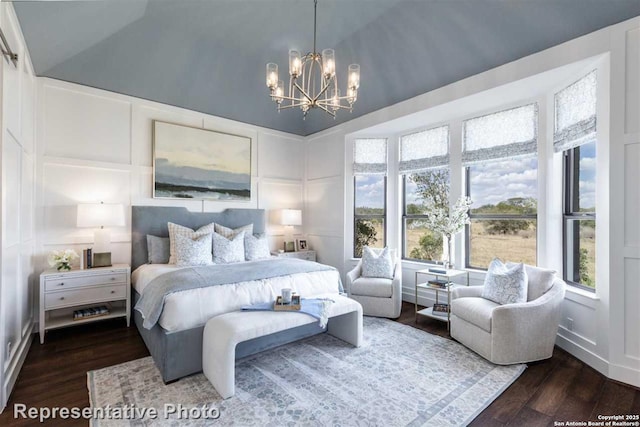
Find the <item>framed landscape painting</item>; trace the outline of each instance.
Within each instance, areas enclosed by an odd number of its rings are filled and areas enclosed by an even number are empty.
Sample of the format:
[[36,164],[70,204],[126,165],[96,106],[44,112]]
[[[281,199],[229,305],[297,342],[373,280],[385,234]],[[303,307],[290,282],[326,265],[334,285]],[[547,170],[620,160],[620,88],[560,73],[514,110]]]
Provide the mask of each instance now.
[[153,121],[153,172],[154,176],[153,193],[154,198],[231,201],[251,201],[251,138],[158,121]]

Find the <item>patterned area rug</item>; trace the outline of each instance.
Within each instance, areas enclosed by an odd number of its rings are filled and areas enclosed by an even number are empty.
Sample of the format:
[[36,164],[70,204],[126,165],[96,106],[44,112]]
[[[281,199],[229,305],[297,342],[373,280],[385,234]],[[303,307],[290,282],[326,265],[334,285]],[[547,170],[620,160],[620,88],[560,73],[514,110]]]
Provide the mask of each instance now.
[[[158,418],[134,421],[129,425],[236,425],[240,426],[291,425],[306,425],[463,426],[470,422],[514,381],[525,369],[525,365],[495,366],[458,343],[390,320],[364,317],[364,345],[357,349],[327,334],[319,335],[239,360],[236,365],[236,395],[224,401],[201,373],[167,385],[163,384],[159,372],[149,357],[87,373],[92,408],[118,407],[157,408]],[[190,409],[204,406],[219,409],[219,419],[184,419]],[[102,420],[91,422],[95,426],[122,426],[123,420]],[[216,414],[195,411],[190,415],[204,417]],[[165,404],[168,412],[173,412],[168,420],[164,418]]]

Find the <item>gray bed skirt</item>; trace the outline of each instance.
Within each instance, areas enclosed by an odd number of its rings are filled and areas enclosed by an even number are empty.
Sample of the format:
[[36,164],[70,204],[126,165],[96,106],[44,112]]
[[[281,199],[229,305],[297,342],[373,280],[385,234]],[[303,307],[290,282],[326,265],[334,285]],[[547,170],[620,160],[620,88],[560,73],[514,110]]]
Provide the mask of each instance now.
[[[150,330],[144,328],[141,314],[133,309],[135,323],[156,365],[160,371],[164,382],[168,383],[202,371],[202,351],[204,326],[176,332],[167,332],[158,323]],[[326,328],[320,328],[316,322],[273,334],[243,342],[236,346],[236,359],[238,359],[326,331]],[[134,308],[140,295],[132,288]]]

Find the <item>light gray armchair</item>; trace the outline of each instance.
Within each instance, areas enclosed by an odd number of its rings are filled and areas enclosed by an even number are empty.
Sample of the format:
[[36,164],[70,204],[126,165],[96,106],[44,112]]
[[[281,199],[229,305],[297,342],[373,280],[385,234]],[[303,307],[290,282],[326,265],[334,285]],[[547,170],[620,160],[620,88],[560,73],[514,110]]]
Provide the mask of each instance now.
[[564,298],[566,283],[559,278],[555,278],[550,288],[538,298],[522,303],[500,305],[481,297],[483,286],[458,287],[452,292],[450,333],[453,338],[493,363],[502,365],[528,362],[550,358],[554,348],[561,312],[561,304]]
[[346,280],[345,289],[349,297],[359,302],[363,306],[363,315],[391,318],[396,318],[400,316],[402,303],[402,268],[400,260],[393,256],[395,261],[394,274],[394,278],[392,279],[361,277],[362,269],[362,260],[360,260],[355,268],[346,274]]

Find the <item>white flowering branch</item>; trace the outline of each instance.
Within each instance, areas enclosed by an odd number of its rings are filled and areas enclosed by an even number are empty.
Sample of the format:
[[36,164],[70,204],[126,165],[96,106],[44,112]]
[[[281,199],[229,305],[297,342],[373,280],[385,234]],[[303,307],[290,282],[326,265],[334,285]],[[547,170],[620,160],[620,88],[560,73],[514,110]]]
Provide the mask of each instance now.
[[451,210],[442,208],[430,207],[427,210],[427,216],[424,221],[427,227],[434,232],[442,234],[449,239],[456,234],[460,232],[464,229],[465,225],[470,223],[468,212],[472,202],[469,197],[460,197],[454,206]]

